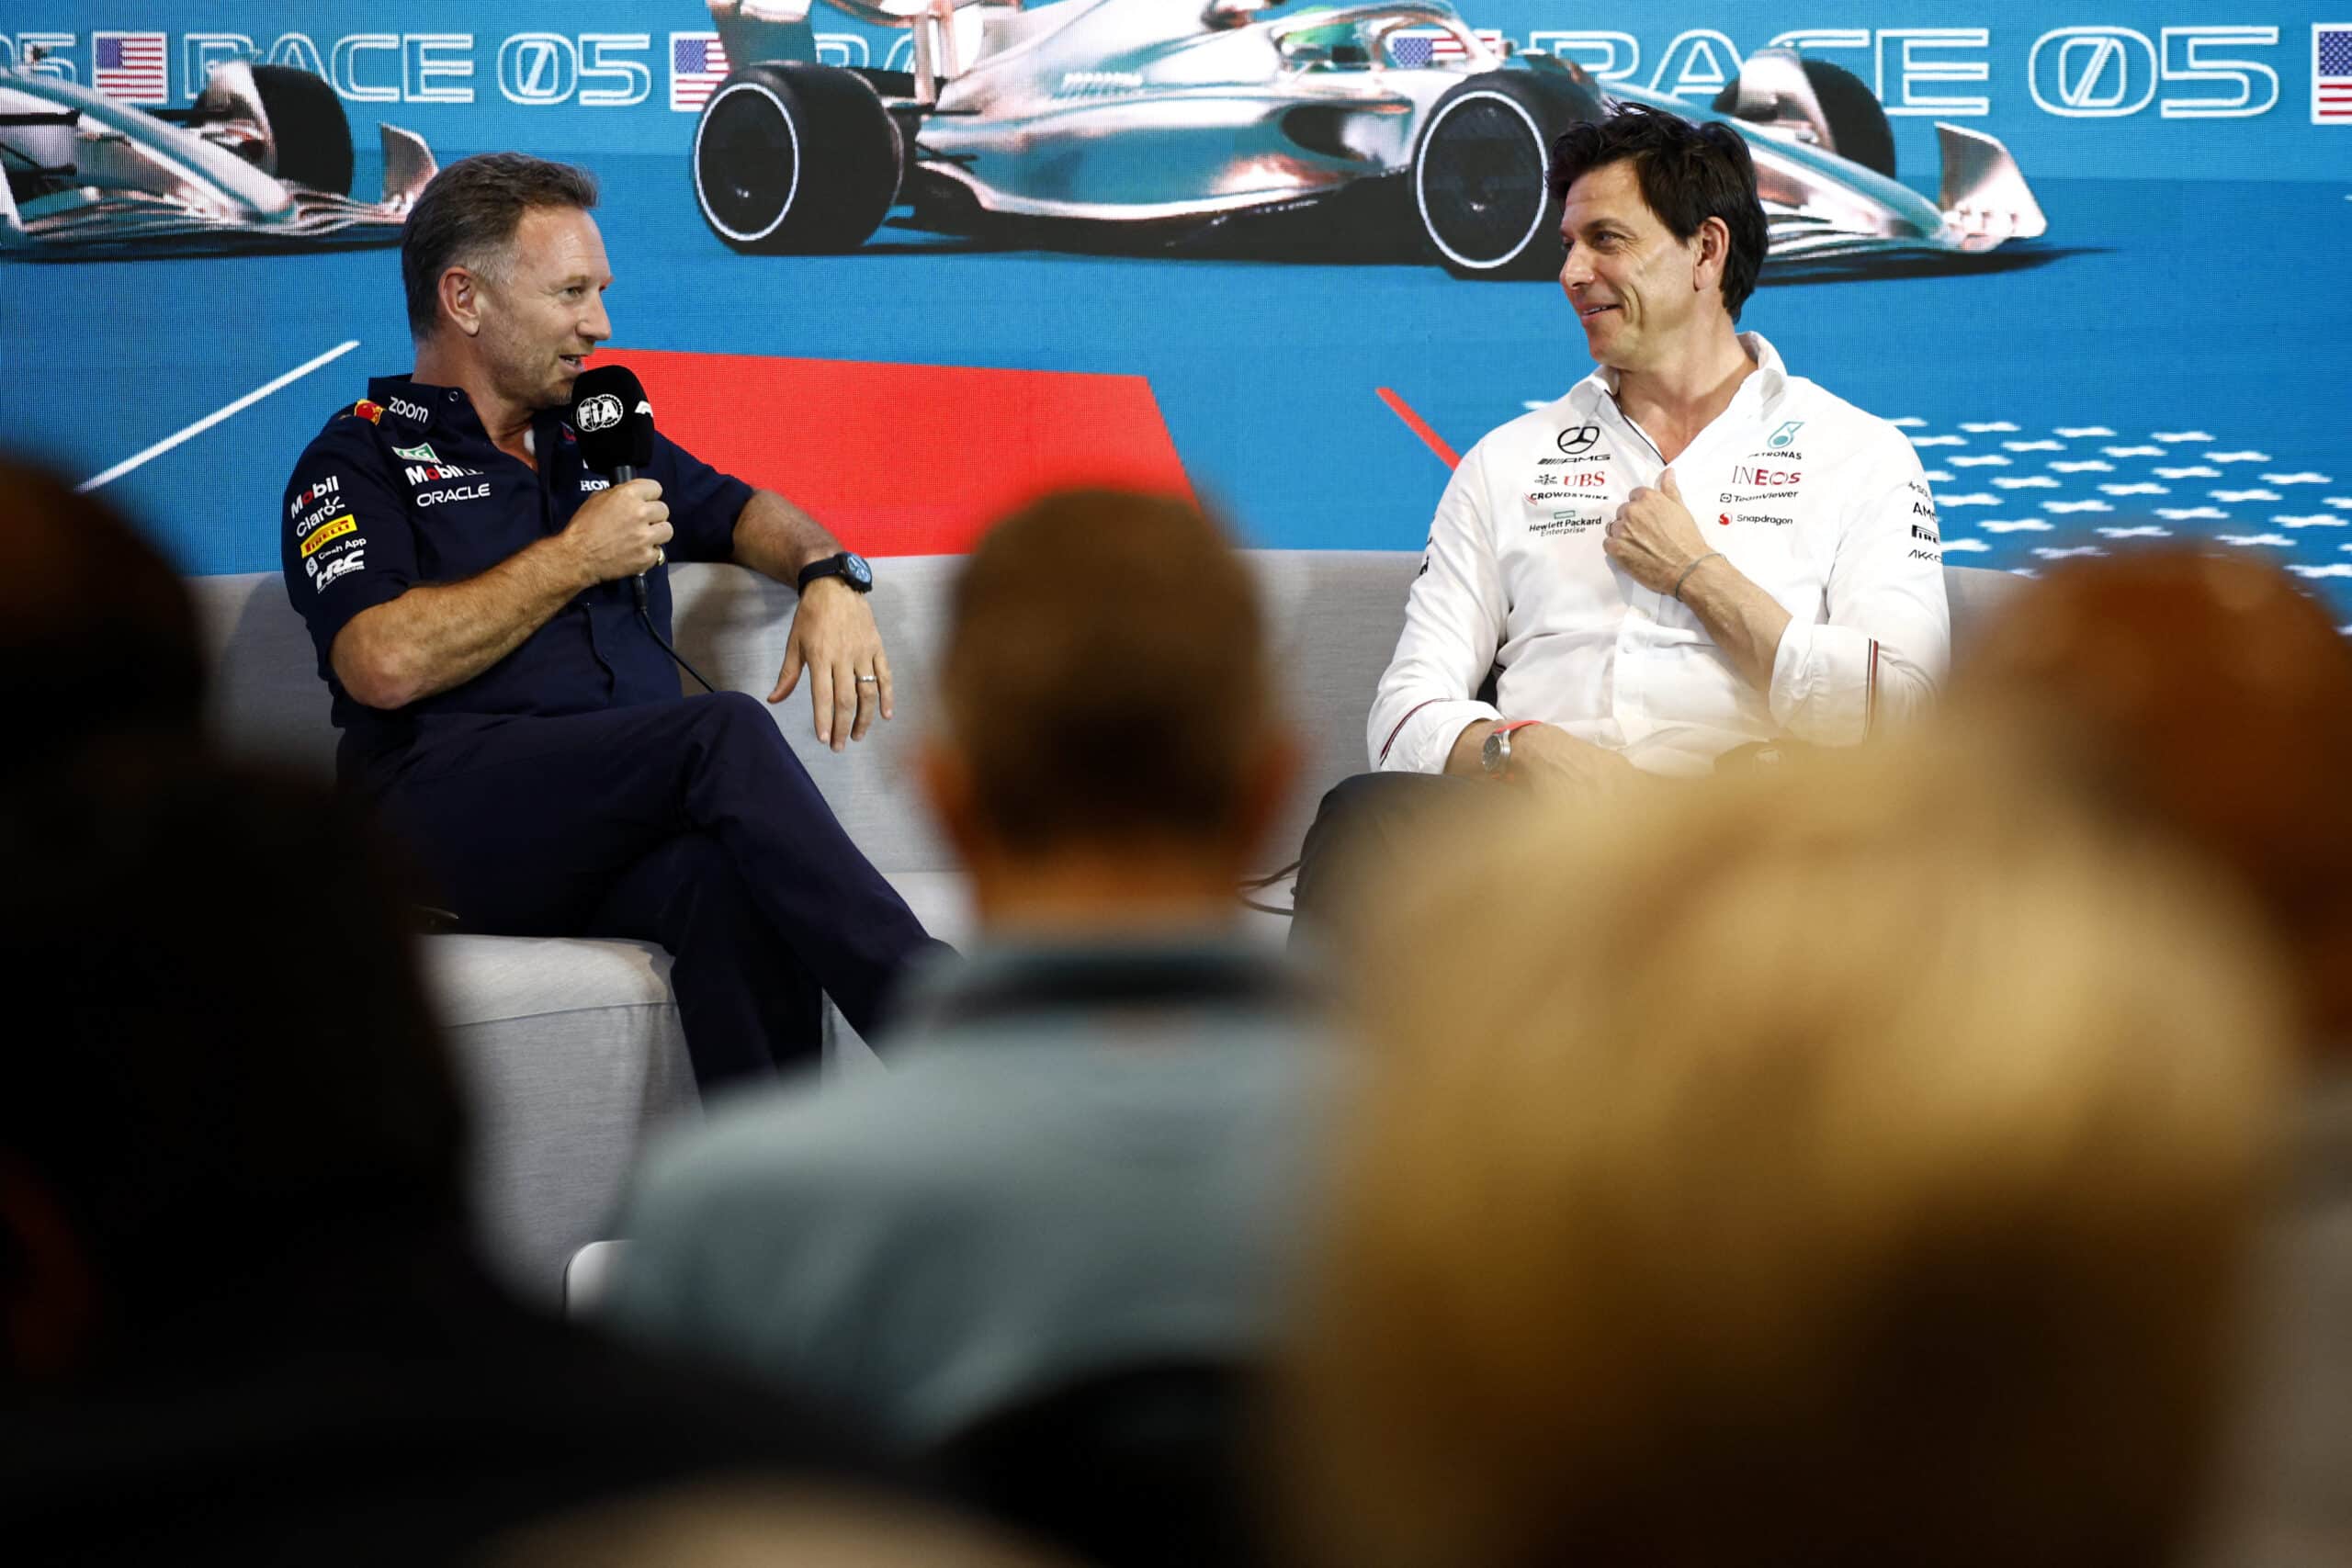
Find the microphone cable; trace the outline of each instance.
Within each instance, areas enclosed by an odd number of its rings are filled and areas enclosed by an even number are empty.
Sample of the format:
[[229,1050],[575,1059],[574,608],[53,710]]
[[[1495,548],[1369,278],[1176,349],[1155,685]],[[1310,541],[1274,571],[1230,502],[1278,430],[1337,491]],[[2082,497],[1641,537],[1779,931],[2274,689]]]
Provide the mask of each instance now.
[[650,617],[647,583],[642,573],[631,578],[636,612],[640,623],[659,647],[683,670],[703,686],[707,693],[716,695],[717,688],[707,679],[661,635]]

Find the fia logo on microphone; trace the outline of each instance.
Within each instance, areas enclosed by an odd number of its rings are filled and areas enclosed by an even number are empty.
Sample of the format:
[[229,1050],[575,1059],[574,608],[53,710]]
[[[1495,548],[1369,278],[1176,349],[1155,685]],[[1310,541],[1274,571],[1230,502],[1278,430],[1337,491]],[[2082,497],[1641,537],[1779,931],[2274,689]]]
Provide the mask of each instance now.
[[614,427],[621,423],[623,416],[622,403],[616,396],[607,393],[591,397],[580,404],[577,412],[578,428],[583,433],[594,434]]

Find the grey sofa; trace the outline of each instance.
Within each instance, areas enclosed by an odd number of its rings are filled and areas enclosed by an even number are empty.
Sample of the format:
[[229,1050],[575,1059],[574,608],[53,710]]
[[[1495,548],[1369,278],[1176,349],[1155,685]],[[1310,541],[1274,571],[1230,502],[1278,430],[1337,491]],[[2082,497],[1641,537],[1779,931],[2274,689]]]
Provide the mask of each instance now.
[[[616,940],[523,939],[456,934],[424,942],[429,980],[474,1102],[479,1146],[473,1188],[490,1259],[517,1286],[552,1301],[571,1252],[605,1234],[623,1181],[651,1127],[699,1106],[668,984],[668,955],[644,943]],[[1418,554],[1382,552],[1255,552],[1284,699],[1306,753],[1304,782],[1267,851],[1268,869],[1290,859],[1322,792],[1364,765],[1364,725],[1374,684],[1393,649]],[[848,830],[936,935],[957,943],[970,929],[959,875],[920,807],[904,761],[928,710],[941,608],[957,558],[894,558],[879,567],[874,604],[892,655],[899,718],[840,756],[814,741],[805,688],[775,711],[779,724]],[[335,739],[310,641],[275,572],[193,580],[216,664],[216,727],[236,750],[331,770]],[[780,667],[793,595],[778,585],[732,566],[671,568],[680,651],[723,688],[765,693]],[[1957,650],[2014,580],[1989,571],[1948,568]],[[869,1053],[834,1015],[829,1071],[877,1071]],[[1272,941],[1283,934],[1278,918],[1251,914]]]

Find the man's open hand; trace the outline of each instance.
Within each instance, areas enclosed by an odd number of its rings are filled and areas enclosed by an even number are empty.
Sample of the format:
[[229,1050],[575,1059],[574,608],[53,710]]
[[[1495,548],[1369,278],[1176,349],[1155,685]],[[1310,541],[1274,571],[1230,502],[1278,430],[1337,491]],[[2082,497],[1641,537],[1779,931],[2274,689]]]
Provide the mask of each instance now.
[[815,731],[819,740],[839,752],[853,739],[864,739],[876,716],[887,719],[893,714],[890,671],[868,600],[835,576],[814,581],[801,594],[789,632],[786,651],[778,681],[766,701],[779,704],[794,691],[805,668],[809,676]]
[[1636,487],[1606,527],[1602,547],[1605,554],[1644,587],[1663,593],[1673,593],[1684,572],[1713,549],[1684,502],[1671,468],[1661,473],[1658,488]]
[[1530,724],[1510,736],[1510,758],[1504,783],[1546,795],[1575,795],[1589,797],[1613,788],[1634,778],[1637,772],[1621,753],[1576,738],[1566,730],[1548,724]]

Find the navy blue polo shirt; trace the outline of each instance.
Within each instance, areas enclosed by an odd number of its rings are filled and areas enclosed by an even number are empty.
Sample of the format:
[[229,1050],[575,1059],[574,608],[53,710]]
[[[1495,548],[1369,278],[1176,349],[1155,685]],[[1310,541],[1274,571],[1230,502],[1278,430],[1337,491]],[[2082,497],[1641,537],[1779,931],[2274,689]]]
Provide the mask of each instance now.
[[[537,540],[558,534],[606,480],[584,468],[563,410],[541,411],[532,422],[536,469],[494,447],[465,391],[377,377],[365,400],[337,412],[301,454],[283,497],[281,557],[288,594],[309,625],[349,767],[413,743],[443,716],[558,716],[674,698],[680,694],[677,670],[638,621],[628,579],[586,589],[499,662],[462,684],[389,713],[356,702],[334,675],[329,655],[334,637],[354,616],[419,584],[460,582],[492,568]],[[729,559],[734,523],[753,489],[711,468],[657,433],[652,460],[639,475],[660,482],[675,534],[666,549],[672,560]],[[671,597],[663,569],[647,573],[650,615],[665,638],[671,637]]]

